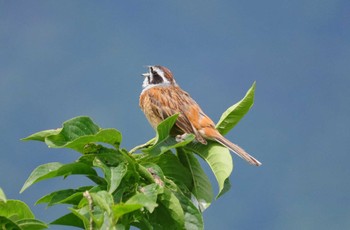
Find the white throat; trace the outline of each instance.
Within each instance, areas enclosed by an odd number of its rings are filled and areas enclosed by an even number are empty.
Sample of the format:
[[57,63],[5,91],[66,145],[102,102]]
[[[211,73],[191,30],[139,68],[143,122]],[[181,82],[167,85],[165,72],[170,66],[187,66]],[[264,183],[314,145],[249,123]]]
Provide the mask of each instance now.
[[151,84],[149,83],[147,78],[145,78],[143,82],[142,87],[143,88],[142,93],[154,87],[163,87],[170,86],[171,84],[167,79],[166,82],[164,82],[157,84]]

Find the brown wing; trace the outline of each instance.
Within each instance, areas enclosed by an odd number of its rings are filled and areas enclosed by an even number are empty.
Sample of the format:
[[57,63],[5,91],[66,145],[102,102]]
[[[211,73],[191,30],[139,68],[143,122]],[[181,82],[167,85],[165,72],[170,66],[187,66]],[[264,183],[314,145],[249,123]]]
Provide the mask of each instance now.
[[191,133],[195,135],[197,140],[205,145],[207,143],[205,139],[200,134],[196,125],[191,122],[192,118],[203,116],[201,114],[203,113],[195,101],[190,97],[188,93],[175,86],[170,86],[168,87],[155,87],[148,90],[143,93],[148,94],[149,104],[152,112],[155,116],[160,118],[159,122],[174,114],[178,113],[179,115],[176,123],[177,131],[176,129],[177,134],[187,133]]

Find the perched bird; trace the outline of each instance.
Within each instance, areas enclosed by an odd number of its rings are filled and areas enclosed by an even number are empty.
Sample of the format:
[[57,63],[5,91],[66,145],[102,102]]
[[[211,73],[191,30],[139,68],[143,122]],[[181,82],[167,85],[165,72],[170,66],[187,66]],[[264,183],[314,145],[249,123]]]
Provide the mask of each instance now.
[[197,141],[203,144],[207,144],[207,140],[213,140],[221,144],[229,149],[248,162],[253,165],[260,166],[261,163],[236,144],[232,143],[219,133],[215,126],[214,122],[204,113],[196,102],[192,99],[190,95],[179,87],[169,69],[165,67],[156,65],[157,66],[148,66],[148,72],[143,74],[144,78],[143,85],[142,84],[143,89],[140,96],[139,104],[146,117],[153,128],[156,128],[158,124],[168,117],[178,113],[179,115],[171,133],[177,136],[177,140],[187,134],[194,134]]

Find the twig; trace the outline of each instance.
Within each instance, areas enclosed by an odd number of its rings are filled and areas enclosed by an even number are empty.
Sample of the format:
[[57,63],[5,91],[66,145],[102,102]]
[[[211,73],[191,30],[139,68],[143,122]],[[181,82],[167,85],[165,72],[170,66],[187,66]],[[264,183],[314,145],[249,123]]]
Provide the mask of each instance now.
[[93,205],[93,200],[89,192],[90,191],[85,191],[83,194],[83,195],[88,201],[90,214],[89,227],[90,230],[93,230],[94,228],[93,223],[94,225],[92,213],[94,208]]

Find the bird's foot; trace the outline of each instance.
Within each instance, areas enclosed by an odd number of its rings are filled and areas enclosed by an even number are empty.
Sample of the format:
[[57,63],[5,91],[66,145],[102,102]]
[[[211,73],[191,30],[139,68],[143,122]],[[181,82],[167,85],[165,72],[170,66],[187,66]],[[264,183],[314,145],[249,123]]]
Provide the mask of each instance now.
[[185,133],[181,135],[177,135],[175,138],[175,139],[177,142],[181,142],[184,141],[189,134],[187,133]]

